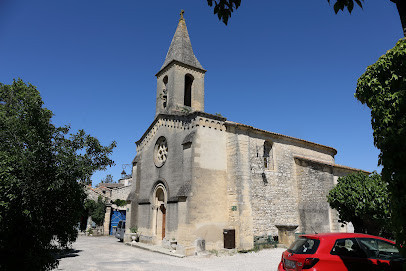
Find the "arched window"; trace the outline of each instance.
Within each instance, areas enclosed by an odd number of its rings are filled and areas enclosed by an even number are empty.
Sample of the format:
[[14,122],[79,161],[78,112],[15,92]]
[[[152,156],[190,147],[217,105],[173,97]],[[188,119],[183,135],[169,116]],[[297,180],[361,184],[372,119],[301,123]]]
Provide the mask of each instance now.
[[185,81],[184,98],[184,105],[190,107],[191,105],[191,100],[192,84],[194,79],[192,75],[188,74],[186,74],[185,77]]
[[167,104],[167,95],[168,89],[167,91],[168,76],[165,76],[163,79],[164,86],[162,96],[163,104],[163,108],[166,108]]

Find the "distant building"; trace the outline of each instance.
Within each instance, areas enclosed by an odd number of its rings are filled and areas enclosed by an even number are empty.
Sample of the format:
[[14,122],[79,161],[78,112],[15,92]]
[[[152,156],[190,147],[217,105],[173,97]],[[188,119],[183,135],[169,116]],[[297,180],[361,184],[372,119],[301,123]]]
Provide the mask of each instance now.
[[126,176],[120,179],[119,178],[119,183],[122,184],[124,185],[122,186],[127,186],[131,185],[132,181],[132,176],[130,175],[131,176]]
[[[360,170],[335,164],[334,157],[337,152],[334,148],[230,121],[224,117],[204,112],[204,77],[206,71],[194,55],[185,22],[182,15],[163,64],[157,74],[156,113],[154,121],[137,142],[137,154],[133,161],[133,179],[132,190],[128,198],[130,215],[127,214],[127,228],[137,226],[141,235],[140,242],[159,244],[166,240],[176,239],[178,250],[187,255],[193,254],[199,245],[205,243],[206,249],[219,249],[224,248],[251,249],[259,238],[278,237],[280,242],[289,243],[297,232],[306,233],[338,231],[347,230],[339,226],[337,213],[330,208],[326,200],[327,193],[337,183],[337,178]],[[237,80],[237,78],[225,78],[225,80]]]
[[107,197],[111,198],[112,194],[112,190],[119,187],[123,187],[124,185],[120,183],[100,183],[96,185],[96,189],[95,187],[94,189],[100,192],[106,197]]
[[119,220],[125,220],[126,216],[126,206],[118,206],[113,203],[118,199],[123,200],[127,199],[131,190],[132,178],[127,176],[127,177],[120,179],[118,183],[100,183],[94,188],[88,185],[86,190],[88,195],[88,198],[97,201],[99,196],[102,196],[106,203],[106,210],[104,223],[103,228],[103,234],[106,235],[112,234],[113,228],[117,225]]

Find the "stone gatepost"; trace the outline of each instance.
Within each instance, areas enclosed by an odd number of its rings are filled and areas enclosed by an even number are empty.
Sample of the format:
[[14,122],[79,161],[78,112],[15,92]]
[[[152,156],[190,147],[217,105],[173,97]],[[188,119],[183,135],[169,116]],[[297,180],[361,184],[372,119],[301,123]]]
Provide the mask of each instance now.
[[103,225],[104,232],[103,230],[103,235],[109,235],[110,224],[111,216],[111,205],[112,204],[108,203],[106,205],[105,217]]
[[279,243],[283,244],[289,247],[295,240],[295,232],[298,226],[299,225],[275,225],[278,229],[278,235]]

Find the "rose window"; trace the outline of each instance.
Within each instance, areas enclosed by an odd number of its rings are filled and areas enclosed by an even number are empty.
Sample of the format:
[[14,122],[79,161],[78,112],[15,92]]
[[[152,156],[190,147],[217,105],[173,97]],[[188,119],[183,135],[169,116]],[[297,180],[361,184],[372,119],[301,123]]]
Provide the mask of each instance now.
[[154,155],[154,161],[156,166],[159,167],[164,166],[162,165],[166,162],[168,151],[167,141],[165,137],[160,137],[157,141],[155,146]]

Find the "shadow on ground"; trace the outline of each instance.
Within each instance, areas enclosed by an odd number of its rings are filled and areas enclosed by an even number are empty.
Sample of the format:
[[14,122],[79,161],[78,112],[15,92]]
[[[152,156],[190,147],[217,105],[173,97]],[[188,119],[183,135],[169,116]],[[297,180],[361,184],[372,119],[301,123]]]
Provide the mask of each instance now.
[[79,252],[83,251],[82,250],[70,249],[64,249],[66,250],[62,250],[55,255],[56,260],[57,259],[68,258],[75,257],[79,256]]

